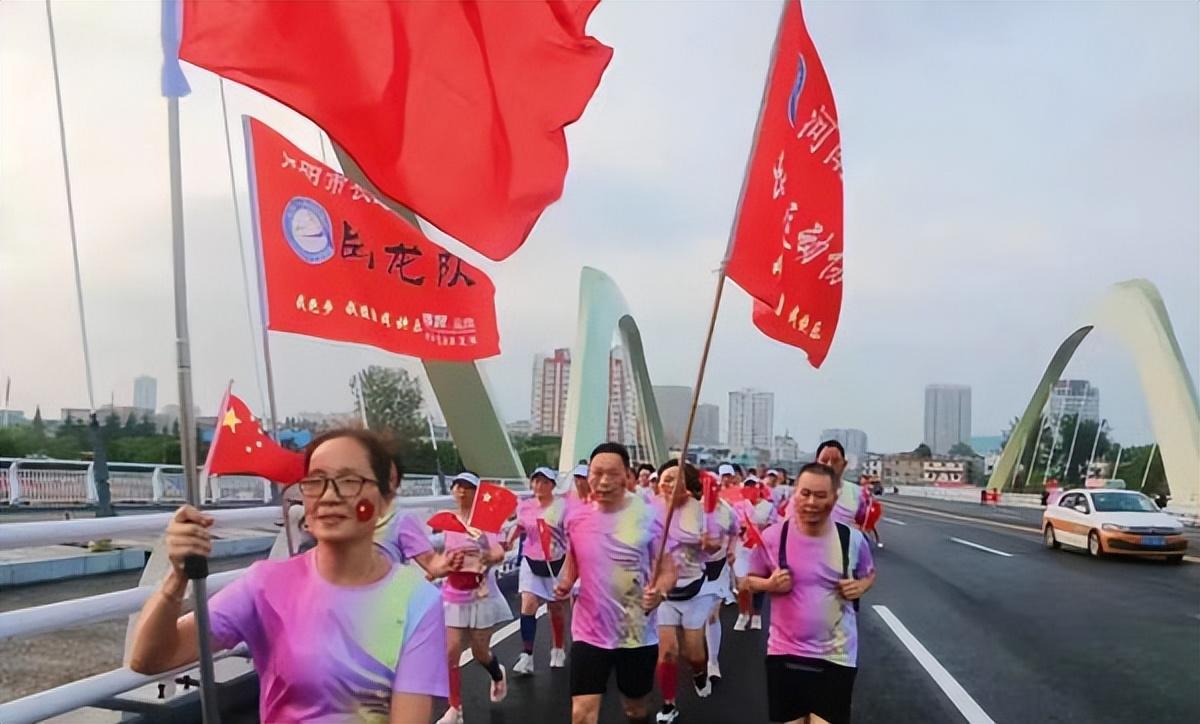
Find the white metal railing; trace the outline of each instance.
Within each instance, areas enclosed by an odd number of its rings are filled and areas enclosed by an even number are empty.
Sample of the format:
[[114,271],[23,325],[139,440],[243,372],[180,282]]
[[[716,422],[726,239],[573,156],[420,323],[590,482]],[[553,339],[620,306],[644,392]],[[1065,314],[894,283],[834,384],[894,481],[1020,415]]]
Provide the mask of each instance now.
[[[7,523],[0,525],[0,550],[7,549],[60,544],[143,534],[162,534],[174,513],[152,513],[103,518]],[[204,511],[214,517],[218,526],[260,525],[273,523],[281,518],[280,508],[274,505],[253,508],[210,510]]]

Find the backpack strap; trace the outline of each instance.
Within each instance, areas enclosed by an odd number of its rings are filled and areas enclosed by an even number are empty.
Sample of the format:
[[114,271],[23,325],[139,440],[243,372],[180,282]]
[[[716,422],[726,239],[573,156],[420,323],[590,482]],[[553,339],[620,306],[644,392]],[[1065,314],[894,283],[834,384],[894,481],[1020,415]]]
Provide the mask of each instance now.
[[779,543],[778,560],[780,569],[784,570],[788,570],[786,547],[789,525],[789,521],[785,519],[782,526]]
[[[842,578],[852,578],[849,568],[849,553],[851,534],[849,526],[839,522],[834,522],[837,530],[840,546],[841,554]],[[855,612],[859,610],[860,604],[859,600],[852,601]]]

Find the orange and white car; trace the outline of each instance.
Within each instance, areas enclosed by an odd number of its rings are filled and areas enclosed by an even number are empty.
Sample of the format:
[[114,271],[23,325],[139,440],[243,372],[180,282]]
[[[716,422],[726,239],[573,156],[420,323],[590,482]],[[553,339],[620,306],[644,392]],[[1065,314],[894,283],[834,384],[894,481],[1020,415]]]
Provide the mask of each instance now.
[[1048,548],[1059,548],[1062,544],[1085,549],[1094,557],[1107,555],[1164,556],[1171,562],[1181,562],[1187,549],[1187,540],[1183,535],[1182,525],[1170,515],[1161,511],[1149,497],[1137,491],[1106,489],[1077,489],[1064,492],[1058,500],[1046,508],[1043,517],[1044,542]]

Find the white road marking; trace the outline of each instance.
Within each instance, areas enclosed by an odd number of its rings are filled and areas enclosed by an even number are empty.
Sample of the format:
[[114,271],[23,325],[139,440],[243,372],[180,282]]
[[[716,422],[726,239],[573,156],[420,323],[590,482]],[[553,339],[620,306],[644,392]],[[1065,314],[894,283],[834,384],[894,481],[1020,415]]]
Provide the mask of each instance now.
[[[494,647],[501,642],[518,632],[520,624],[519,613],[518,617],[495,632],[490,641],[490,647]],[[473,659],[473,653],[468,647],[461,655],[459,664],[460,668],[470,663]],[[536,612],[536,618],[542,617],[547,611],[547,607],[543,603]]]
[[994,722],[979,705],[897,618],[885,605],[873,605],[873,609],[884,621],[964,717],[969,724],[994,724]]
[[908,524],[905,522],[897,519],[889,518],[883,518],[883,521],[902,526],[906,526]]
[[957,543],[991,553],[997,555],[1005,557],[1013,557],[1013,554],[1008,553],[990,548],[982,545],[955,537],[951,537],[950,540]]

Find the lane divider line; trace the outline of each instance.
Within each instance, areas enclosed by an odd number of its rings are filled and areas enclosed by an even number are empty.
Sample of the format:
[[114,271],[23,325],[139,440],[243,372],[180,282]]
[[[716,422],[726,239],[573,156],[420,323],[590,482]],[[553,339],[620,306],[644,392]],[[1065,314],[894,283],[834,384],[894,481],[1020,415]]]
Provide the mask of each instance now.
[[997,555],[1010,558],[1014,556],[1012,554],[994,549],[969,541],[955,537],[951,537],[950,540],[957,543]]
[[[491,638],[489,646],[493,648],[506,639],[518,632],[520,624],[519,614],[519,610],[516,618],[496,631]],[[473,659],[473,655],[471,649],[467,648],[460,657],[459,666],[460,668],[470,663]],[[536,612],[536,618],[540,618],[547,613],[547,606],[543,603]]]
[[980,706],[886,606],[874,604],[873,609],[887,625],[934,681],[969,724],[996,724]]
[[890,518],[883,518],[884,521],[897,525],[904,526],[908,524],[901,520]]

